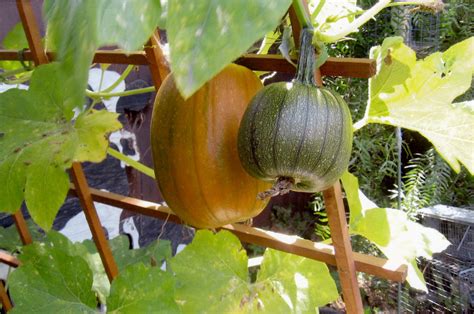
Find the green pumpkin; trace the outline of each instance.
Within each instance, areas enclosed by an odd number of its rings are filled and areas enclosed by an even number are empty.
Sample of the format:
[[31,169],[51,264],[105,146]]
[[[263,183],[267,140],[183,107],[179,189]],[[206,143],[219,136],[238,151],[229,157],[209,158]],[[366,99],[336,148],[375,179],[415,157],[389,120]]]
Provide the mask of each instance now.
[[326,88],[315,86],[313,78],[315,58],[314,48],[311,43],[312,31],[303,30],[299,61],[296,78],[291,82],[281,82],[268,85],[258,92],[251,101],[241,121],[238,137],[238,149],[241,162],[245,170],[251,175],[259,179],[279,184],[271,194],[282,194],[290,190],[308,192],[315,192],[323,190],[334,184],[347,168],[352,148],[352,121],[348,107],[340,95]]

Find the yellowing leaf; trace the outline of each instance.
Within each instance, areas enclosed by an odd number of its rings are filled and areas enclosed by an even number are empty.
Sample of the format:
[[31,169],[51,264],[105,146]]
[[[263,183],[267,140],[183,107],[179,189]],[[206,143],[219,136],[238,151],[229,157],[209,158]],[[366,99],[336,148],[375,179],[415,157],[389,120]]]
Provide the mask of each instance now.
[[401,38],[390,38],[385,40],[382,46],[372,48],[371,57],[377,60],[378,74],[369,80],[369,103],[366,115],[366,122],[380,123],[398,126],[417,131],[429,140],[440,154],[450,165],[455,171],[459,172],[461,163],[465,165],[472,175],[474,172],[474,115],[473,111],[452,103],[456,97],[466,92],[471,86],[471,82],[474,69],[474,36],[453,46],[444,53],[437,52],[422,60],[416,61],[415,52],[403,44]]
[[215,235],[208,231],[197,231],[195,240],[170,261],[171,267],[177,278],[176,293],[176,300],[184,313],[317,313],[317,308],[337,299],[338,295],[336,285],[330,274],[327,266],[323,263],[287,253],[269,249],[265,252],[262,263],[255,282],[250,282],[247,266],[248,258],[240,242],[234,235],[227,231],[221,231]]
[[434,229],[425,227],[415,222],[410,221],[406,213],[400,210],[388,208],[380,208],[372,202],[366,198],[364,194],[360,191],[357,179],[347,171],[341,178],[343,183],[350,209],[350,232],[353,234],[358,234],[363,236],[376,245],[384,254],[389,259],[406,263],[408,267],[407,281],[412,287],[420,290],[427,291],[426,284],[424,280],[423,275],[418,268],[416,261],[416,257],[423,257],[427,259],[431,259],[433,253],[437,253],[442,251],[447,248],[450,244],[443,235]]
[[11,295],[15,305],[12,313],[96,313],[97,300],[92,290],[93,277],[88,265],[81,257],[69,255],[62,247],[41,244],[36,242],[25,247],[21,256],[22,265],[11,274],[8,281]]
[[46,231],[50,228],[57,212],[64,201],[69,187],[69,178],[66,171],[74,161],[89,161],[98,162],[105,158],[108,145],[106,134],[122,127],[117,120],[117,114],[104,111],[93,110],[81,114],[75,121],[71,121],[72,111],[65,100],[70,96],[61,88],[61,76],[56,62],[38,67],[34,73],[28,90],[11,89],[0,94],[0,187],[0,212],[16,212],[24,199],[33,220]]
[[260,311],[267,313],[317,313],[318,307],[323,306],[336,300],[339,296],[336,285],[329,272],[327,265],[322,262],[291,254],[271,249],[267,249],[255,284],[254,291],[258,299],[253,304],[256,313]]

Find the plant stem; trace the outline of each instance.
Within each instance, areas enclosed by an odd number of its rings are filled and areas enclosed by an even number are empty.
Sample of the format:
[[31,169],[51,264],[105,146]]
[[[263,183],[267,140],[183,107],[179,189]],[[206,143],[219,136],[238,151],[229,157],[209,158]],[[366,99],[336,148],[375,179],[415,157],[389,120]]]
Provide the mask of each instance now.
[[110,92],[118,86],[129,74],[134,67],[134,65],[128,65],[119,78],[111,85],[102,91],[100,92],[108,93]]
[[106,152],[113,157],[118,159],[140,172],[150,177],[155,178],[155,174],[153,169],[148,167],[141,163],[132,159],[125,155],[114,149],[109,147]]
[[19,74],[26,72],[30,72],[32,71],[27,71],[23,68],[19,68],[17,69],[16,69],[8,71],[0,72],[0,77],[6,79],[8,77]]
[[363,127],[368,124],[368,119],[365,117],[353,124],[353,132],[355,132],[362,128]]
[[29,80],[30,80],[31,76],[33,71],[29,71],[31,72],[27,72],[23,75],[16,79],[11,79],[11,80],[0,77],[0,82],[1,82],[8,85],[14,85],[21,84]]
[[302,0],[293,0],[292,2],[298,21],[300,22],[301,28],[310,28],[314,27],[312,25],[311,18],[307,10],[305,5]]
[[95,92],[88,90],[86,90],[86,95],[91,98],[103,98],[118,97],[127,96],[145,93],[153,92],[155,91],[155,87],[154,86],[150,86],[150,87],[143,88],[126,91],[113,93],[103,92]]
[[[416,0],[414,1],[404,1],[391,3],[386,7],[392,7],[408,5],[424,5],[428,2],[424,0],[420,0],[416,1]],[[431,1],[434,2],[436,1]]]
[[325,34],[323,33],[319,34],[318,39],[324,42],[335,42],[345,37],[349,34],[355,31],[362,25],[366,23],[382,10],[388,6],[393,0],[379,0],[378,2],[353,21],[353,22],[347,25],[336,34]]
[[300,82],[304,84],[312,86],[316,83],[314,81],[315,59],[315,53],[314,48],[312,44],[313,32],[313,28],[303,28],[301,32],[300,39],[300,48],[297,68],[296,81]]

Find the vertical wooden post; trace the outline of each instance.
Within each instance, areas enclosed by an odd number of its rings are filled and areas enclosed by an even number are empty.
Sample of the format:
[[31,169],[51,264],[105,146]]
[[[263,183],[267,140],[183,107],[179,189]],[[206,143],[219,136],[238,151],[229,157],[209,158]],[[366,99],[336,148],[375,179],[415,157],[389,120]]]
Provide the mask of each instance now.
[[32,53],[34,63],[38,66],[38,65],[48,63],[47,56],[43,48],[41,41],[41,36],[39,32],[38,24],[31,4],[31,0],[16,0],[18,10],[22,23],[29,46]]
[[4,285],[3,281],[0,281],[0,300],[4,309],[6,313],[7,312],[13,308],[11,301],[8,295]]
[[347,313],[363,313],[363,307],[356,272],[352,249],[349,236],[340,184],[338,181],[335,185],[323,192],[324,201],[328,217],[329,226],[331,231],[331,238],[335,251],[336,263]]
[[149,67],[156,90],[160,87],[163,80],[170,72],[162,51],[159,45],[159,30],[157,29],[152,35],[147,44],[144,48],[149,65]]
[[110,281],[112,281],[118,274],[118,269],[109,246],[94,205],[87,181],[80,163],[73,163],[71,170],[73,181],[76,188],[77,194],[84,212],[87,221],[90,227],[93,238],[103,263],[105,270]]
[[[323,192],[323,196],[328,217],[328,221],[331,232],[331,236],[335,251],[336,263],[347,313],[363,313],[363,306],[358,283],[352,249],[349,236],[340,184],[338,181],[335,185]],[[298,44],[301,27],[296,17],[296,15],[292,6],[289,11],[290,18],[296,46]],[[322,86],[322,77],[318,68],[314,73],[317,86]],[[307,5],[304,6],[308,9]]]
[[[107,274],[110,281],[118,275],[118,269],[107,242],[107,240],[96,211],[84,173],[80,163],[73,163],[71,172],[77,191],[78,195],[91,231],[95,243],[99,252]],[[36,65],[48,63],[47,55],[44,50],[32,6],[30,0],[17,0],[17,6],[24,30]]]
[[23,215],[21,211],[21,209],[19,209],[16,213],[12,215],[13,218],[20,237],[23,244],[27,245],[32,243],[32,238],[25,220]]

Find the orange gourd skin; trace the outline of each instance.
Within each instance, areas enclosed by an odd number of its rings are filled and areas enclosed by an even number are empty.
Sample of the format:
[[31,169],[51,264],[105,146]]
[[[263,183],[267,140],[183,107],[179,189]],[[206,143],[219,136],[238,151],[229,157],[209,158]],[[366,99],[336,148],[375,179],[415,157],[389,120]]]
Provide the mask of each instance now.
[[227,224],[246,220],[255,216],[263,210],[268,201],[257,200],[256,194],[269,188],[270,184],[254,178],[247,174],[241,165],[237,149],[237,136],[240,122],[250,100],[263,85],[253,72],[244,67],[231,64],[186,100],[182,98],[171,75],[164,80],[157,94],[153,111],[151,130],[151,142],[156,179],[163,197],[169,207],[185,222],[199,228],[214,228]]

